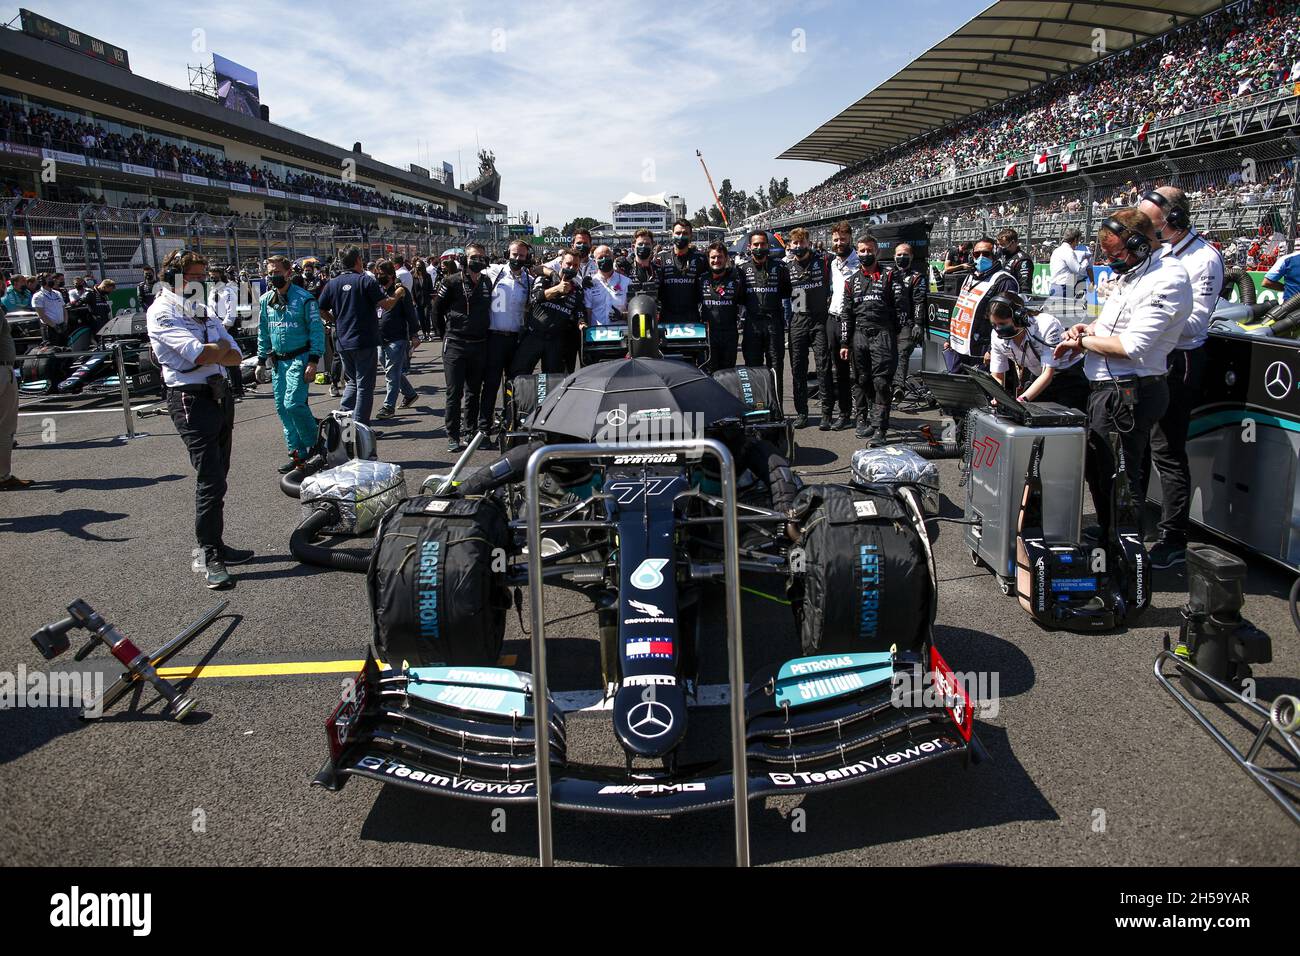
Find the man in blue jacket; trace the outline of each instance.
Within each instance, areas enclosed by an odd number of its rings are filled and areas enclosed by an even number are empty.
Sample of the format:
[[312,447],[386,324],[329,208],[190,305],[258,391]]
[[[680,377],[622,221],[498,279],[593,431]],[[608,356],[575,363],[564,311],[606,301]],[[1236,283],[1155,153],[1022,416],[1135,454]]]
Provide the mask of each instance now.
[[261,296],[258,335],[258,364],[271,364],[274,397],[289,452],[289,460],[278,469],[285,474],[307,459],[317,438],[317,422],[308,405],[309,385],[316,374],[318,361],[324,350],[324,329],[316,299],[302,287],[291,282],[291,263],[286,257],[277,255],[267,259],[267,278],[269,290]]
[[363,424],[370,423],[375,386],[378,348],[381,344],[378,310],[391,310],[406,293],[405,288],[399,285],[392,296],[387,296],[375,278],[364,270],[364,261],[360,248],[353,246],[344,251],[343,264],[347,271],[329,281],[319,295],[319,305],[322,316],[334,324],[339,354],[348,380],[339,407],[353,412],[354,421]]

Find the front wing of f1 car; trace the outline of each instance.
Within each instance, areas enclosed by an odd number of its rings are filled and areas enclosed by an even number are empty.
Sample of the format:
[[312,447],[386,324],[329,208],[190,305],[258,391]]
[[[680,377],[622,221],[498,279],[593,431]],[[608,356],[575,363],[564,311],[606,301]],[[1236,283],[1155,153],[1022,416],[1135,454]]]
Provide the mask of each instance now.
[[[750,682],[745,701],[747,798],[818,792],[861,783],[949,757],[978,762],[985,754],[973,732],[970,700],[937,650],[931,648],[927,670],[917,655],[849,653],[794,659]],[[326,724],[331,754],[313,782],[334,791],[355,775],[426,793],[501,804],[532,804],[538,799],[531,679],[528,674],[496,667],[428,667],[383,670],[369,654],[365,667]],[[628,769],[568,761],[564,711],[551,699],[548,734],[553,806],[577,811],[627,815],[667,815],[730,806],[736,789],[729,762]],[[653,688],[648,688],[642,705],[649,720],[656,716]]]

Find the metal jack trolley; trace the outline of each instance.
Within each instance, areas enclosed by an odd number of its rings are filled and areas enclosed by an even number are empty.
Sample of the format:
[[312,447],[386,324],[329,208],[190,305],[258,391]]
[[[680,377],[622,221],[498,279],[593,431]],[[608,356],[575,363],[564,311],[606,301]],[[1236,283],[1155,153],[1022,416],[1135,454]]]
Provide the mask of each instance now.
[[[1214,678],[1167,648],[1156,656],[1153,668],[1156,679],[1196,721],[1232,758],[1246,773],[1270,795],[1295,823],[1300,824],[1300,779],[1290,777],[1262,765],[1258,761],[1270,739],[1276,736],[1298,768],[1300,768],[1300,744],[1297,740],[1297,733],[1300,729],[1300,700],[1288,695],[1279,695],[1268,708],[1256,701],[1247,698],[1234,688]],[[1244,753],[1225,737],[1206,717],[1183,690],[1172,681],[1174,676],[1190,677],[1207,685],[1228,700],[1245,706],[1262,721],[1248,750]],[[1175,672],[1166,672],[1162,666],[1167,662],[1173,664]]]

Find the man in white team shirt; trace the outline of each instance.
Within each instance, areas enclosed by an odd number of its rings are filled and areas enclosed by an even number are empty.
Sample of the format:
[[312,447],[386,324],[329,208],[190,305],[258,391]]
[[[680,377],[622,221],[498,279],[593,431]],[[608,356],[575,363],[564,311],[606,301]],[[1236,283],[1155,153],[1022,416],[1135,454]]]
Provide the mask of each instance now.
[[585,325],[600,326],[626,321],[627,302],[630,279],[614,270],[613,250],[607,245],[596,246],[592,257],[596,263],[597,269],[592,275],[592,285],[584,290],[584,303],[589,315]]
[[1057,359],[1053,353],[1064,337],[1064,330],[1060,322],[1048,312],[1029,313],[1019,292],[1003,292],[990,300],[990,316],[993,332],[989,370],[997,381],[1005,386],[1008,371],[1014,367],[1017,377],[1017,397],[1023,402],[1055,402],[1086,413],[1089,389],[1083,370],[1083,358],[1078,354]]
[[1075,298],[1075,290],[1078,279],[1088,277],[1088,258],[1086,254],[1081,254],[1075,249],[1083,235],[1076,227],[1066,231],[1060,244],[1052,252],[1049,262],[1050,298],[1071,301]]
[[846,220],[832,227],[832,255],[829,262],[831,274],[831,295],[827,323],[827,348],[831,355],[830,368],[833,380],[819,383],[819,389],[826,389],[829,395],[823,397],[823,407],[833,413],[835,404],[840,406],[840,414],[834,425],[835,430],[844,430],[851,427],[852,415],[851,362],[840,357],[841,351],[839,320],[846,283],[860,268],[852,236],[852,228]]
[[1103,535],[1108,534],[1111,518],[1111,493],[1116,464],[1108,450],[1117,436],[1135,497],[1139,495],[1138,475],[1148,447],[1151,431],[1167,410],[1170,396],[1166,375],[1169,355],[1177,346],[1192,308],[1192,287],[1186,271],[1176,258],[1160,254],[1160,242],[1149,216],[1135,208],[1125,208],[1105,219],[1098,230],[1098,248],[1112,259],[1111,267],[1117,275],[1100,317],[1094,323],[1073,325],[1053,354],[1058,360],[1083,353],[1085,374],[1090,384],[1088,411],[1090,429],[1102,440],[1096,444],[1102,451],[1089,456],[1086,472]]
[[1210,322],[1224,284],[1224,264],[1220,253],[1192,229],[1190,205],[1182,188],[1164,185],[1144,194],[1138,208],[1148,215],[1164,243],[1162,253],[1177,260],[1187,270],[1192,290],[1192,310],[1175,349],[1168,356],[1169,407],[1152,432],[1149,456],[1143,464],[1139,487],[1146,492],[1153,463],[1160,477],[1162,516],[1159,525],[1159,539],[1150,553],[1153,568],[1167,568],[1184,561],[1190,523],[1191,475],[1186,447],[1191,412],[1201,401]]
[[484,374],[478,406],[478,429],[489,434],[504,379],[512,365],[523,330],[529,296],[534,278],[528,270],[530,247],[526,241],[517,238],[509,244],[507,263],[490,265],[485,273],[492,284],[492,302]]

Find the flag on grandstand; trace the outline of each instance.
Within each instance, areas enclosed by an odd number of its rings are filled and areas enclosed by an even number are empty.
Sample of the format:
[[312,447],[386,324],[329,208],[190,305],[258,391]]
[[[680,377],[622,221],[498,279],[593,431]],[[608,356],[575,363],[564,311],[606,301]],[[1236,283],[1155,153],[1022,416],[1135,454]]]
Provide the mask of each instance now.
[[1077,168],[1077,163],[1074,162],[1074,155],[1078,145],[1077,141],[1064,148],[1058,157],[1063,171],[1071,171]]
[[1035,172],[1046,172],[1048,167],[1049,157],[1045,148],[1037,153],[1035,160]]
[[860,207],[862,211],[867,211],[870,207],[870,201],[868,196],[865,194],[859,197],[860,201]]
[[1010,178],[1014,176],[1018,167],[1018,163],[1014,161],[1007,164],[1004,171],[1004,178]]
[[1133,139],[1138,143],[1145,142],[1151,125],[1150,121],[1145,121],[1137,131]]

